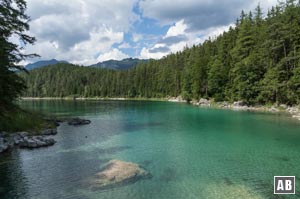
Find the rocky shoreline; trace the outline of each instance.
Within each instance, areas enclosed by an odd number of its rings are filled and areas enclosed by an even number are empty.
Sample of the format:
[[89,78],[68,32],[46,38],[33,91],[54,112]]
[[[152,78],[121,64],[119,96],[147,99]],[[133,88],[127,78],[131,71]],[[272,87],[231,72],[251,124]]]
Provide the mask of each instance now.
[[214,102],[213,100],[209,99],[202,98],[199,100],[193,100],[189,102],[185,100],[180,96],[176,97],[173,97],[167,98],[167,101],[172,102],[185,103],[189,103],[195,106],[203,107],[207,107],[222,109],[226,109],[240,111],[252,111],[265,112],[280,113],[280,112],[289,114],[294,118],[300,120],[300,105],[298,106],[289,106],[284,104],[278,105],[280,106],[274,105],[270,107],[269,107],[261,105],[259,106],[249,106],[245,103],[241,101],[238,101],[231,103],[225,101],[223,102]]
[[215,102],[212,100],[204,99],[202,98],[198,101],[193,100],[190,104],[201,107],[210,107],[223,109],[227,109],[241,111],[253,111],[264,112],[281,113],[286,113],[290,114],[293,118],[300,120],[300,106],[294,106],[292,107],[284,104],[278,105],[274,105],[270,107],[264,106],[249,106],[245,103],[241,101],[237,101],[233,103],[225,102],[227,101],[221,102]]
[[25,148],[31,148],[29,149],[44,147],[51,146],[55,144],[57,142],[51,137],[49,136],[58,134],[56,129],[45,129],[38,135],[31,135],[27,132],[23,132],[11,133],[1,132],[0,135],[0,153],[16,147]]
[[[45,129],[40,132],[36,135],[31,135],[30,133],[26,132],[18,132],[14,133],[0,132],[0,153],[7,151],[14,148],[23,148],[32,149],[51,146],[55,144],[56,142],[53,137],[53,136],[57,134],[57,128],[48,128],[50,129]],[[54,122],[58,127],[62,122],[66,122],[70,125],[74,126],[90,124],[91,122],[90,120],[75,118],[70,118],[72,119],[56,120],[58,119],[48,121]]]

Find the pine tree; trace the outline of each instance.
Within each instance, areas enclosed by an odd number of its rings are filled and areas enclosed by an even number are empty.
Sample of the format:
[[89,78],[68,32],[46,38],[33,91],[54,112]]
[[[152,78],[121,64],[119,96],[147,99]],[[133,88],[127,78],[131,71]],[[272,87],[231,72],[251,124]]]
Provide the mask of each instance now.
[[26,7],[26,2],[23,0],[1,0],[0,3],[0,65],[0,112],[12,106],[13,106],[13,101],[23,92],[26,87],[22,78],[16,74],[16,70],[24,70],[22,66],[16,64],[28,57],[36,55],[26,55],[21,52],[22,47],[20,47],[16,44],[11,42],[10,39],[13,36],[19,39],[24,45],[29,44],[33,44],[35,40],[33,37],[28,36],[25,32],[29,30],[28,22],[29,18],[25,13]]

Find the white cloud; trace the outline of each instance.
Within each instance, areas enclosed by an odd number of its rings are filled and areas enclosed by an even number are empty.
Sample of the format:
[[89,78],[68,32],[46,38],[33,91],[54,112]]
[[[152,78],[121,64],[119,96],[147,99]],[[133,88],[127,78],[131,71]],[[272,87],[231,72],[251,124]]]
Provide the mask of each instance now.
[[137,0],[128,1],[112,0],[74,0],[70,1],[52,0],[28,0],[28,14],[33,19],[30,23],[30,34],[36,37],[37,41],[35,45],[27,48],[26,53],[34,52],[40,54],[43,59],[53,58],[66,60],[75,63],[87,65],[94,62],[99,54],[103,54],[112,50],[112,46],[123,41],[125,32],[129,31],[133,22],[140,18],[132,11],[133,7],[137,2]]
[[141,51],[140,56],[141,59],[151,59],[149,58],[155,59],[159,59],[168,54],[170,53],[159,52],[153,53],[150,52],[151,49],[148,49],[144,47]]
[[[87,65],[95,63],[96,59],[96,54],[100,54],[105,53],[111,50],[111,46],[116,43],[121,43],[123,40],[123,32],[114,32],[110,29],[99,29],[101,30],[91,32],[90,35],[90,39],[86,41],[81,42],[73,46],[68,53],[69,59],[72,59],[74,63],[80,64]],[[81,61],[83,60],[90,60],[88,61]]]
[[175,24],[175,25],[170,27],[166,35],[166,37],[174,36],[178,36],[179,35],[184,34],[187,28],[187,26],[184,22],[184,20],[180,20],[180,21]]
[[102,54],[109,52],[112,48],[113,44],[122,42],[124,37],[123,32],[114,32],[110,29],[99,29],[98,31],[94,31],[90,32],[89,39],[81,42],[77,43],[68,50],[66,51],[58,46],[60,44],[56,41],[51,41],[53,42],[47,41],[38,42],[33,46],[27,47],[27,51],[35,52],[40,55],[43,55],[42,59],[50,59],[55,58],[59,60],[66,60],[71,62],[75,64],[86,65],[90,65],[98,62],[97,58]]
[[101,55],[97,58],[97,61],[100,62],[113,59],[114,60],[121,60],[129,57],[128,56],[128,55],[125,54],[119,50],[115,48],[110,51]]
[[132,48],[132,47],[129,43],[125,42],[122,43],[122,44],[118,46],[118,48],[123,49],[125,49]]
[[227,26],[223,26],[213,27],[198,31],[192,32],[187,31],[187,26],[182,19],[170,27],[166,34],[162,39],[162,40],[152,46],[148,48],[144,47],[141,52],[140,57],[146,59],[151,58],[158,59],[171,53],[175,53],[184,49],[184,47],[191,47],[192,45],[201,43],[210,38],[214,38],[229,29],[230,25],[233,26],[233,23]]

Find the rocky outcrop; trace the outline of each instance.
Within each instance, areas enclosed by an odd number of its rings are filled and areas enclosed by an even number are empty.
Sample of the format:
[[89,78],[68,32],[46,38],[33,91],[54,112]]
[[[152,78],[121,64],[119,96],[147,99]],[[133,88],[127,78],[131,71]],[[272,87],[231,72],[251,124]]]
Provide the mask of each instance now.
[[198,103],[200,105],[198,106],[203,106],[207,107],[211,106],[211,102],[209,100],[202,98],[201,98]]
[[41,135],[37,136],[30,136],[28,132],[23,132],[13,133],[9,134],[4,132],[0,133],[0,153],[6,151],[15,147],[28,148],[32,149],[35,148],[45,147],[54,145],[56,142],[53,138],[49,137],[49,135],[53,135],[57,133],[57,129],[48,129],[46,130],[41,132]]
[[194,100],[190,103],[196,106],[206,107],[210,107],[211,105],[211,101],[204,98],[201,98],[199,101],[195,100]]
[[101,171],[89,180],[89,184],[90,188],[95,189],[106,189],[111,188],[122,185],[125,185],[129,183],[133,183],[141,179],[151,177],[151,175],[137,164],[129,162],[125,162],[120,160],[112,160],[107,163],[107,165],[102,168]]
[[251,108],[252,107],[248,107],[247,104],[242,101],[238,101],[234,102],[232,106],[233,110],[250,110]]
[[297,119],[300,120],[300,107],[289,107],[285,110],[292,115],[292,117]]
[[225,101],[223,102],[219,102],[218,105],[220,108],[225,109],[229,109],[231,107],[230,103],[229,103]]
[[70,120],[69,119],[68,124],[71,125],[75,126],[82,125],[86,125],[91,123],[91,121],[86,119],[74,118]]
[[19,146],[22,148],[37,148],[51,146],[55,144],[57,142],[52,138],[51,138],[44,136],[34,136],[30,137],[26,137],[20,141]]
[[273,112],[274,113],[279,112],[279,109],[274,106],[273,105],[270,109],[269,107],[269,112]]
[[246,106],[246,104],[242,101],[235,101],[233,104],[233,106],[237,107]]

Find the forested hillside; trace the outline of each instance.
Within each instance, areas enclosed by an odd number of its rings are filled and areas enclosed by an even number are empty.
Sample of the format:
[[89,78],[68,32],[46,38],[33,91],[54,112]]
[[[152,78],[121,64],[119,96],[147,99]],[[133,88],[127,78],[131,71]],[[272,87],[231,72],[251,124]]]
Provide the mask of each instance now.
[[213,98],[217,101],[228,101],[241,100],[251,104],[280,103],[293,104],[300,103],[300,1],[289,0],[285,3],[281,3],[267,12],[264,17],[259,5],[254,12],[246,13],[242,12],[234,27],[216,38],[207,40],[202,44],[185,49],[181,52],[170,55],[157,61],[153,60],[125,71],[117,71],[83,67],[66,64],[61,64],[31,71],[29,75],[22,74],[29,88],[23,96],[40,97],[64,97],[74,95],[85,97],[162,97],[182,95],[186,99],[198,99],[202,97]]

